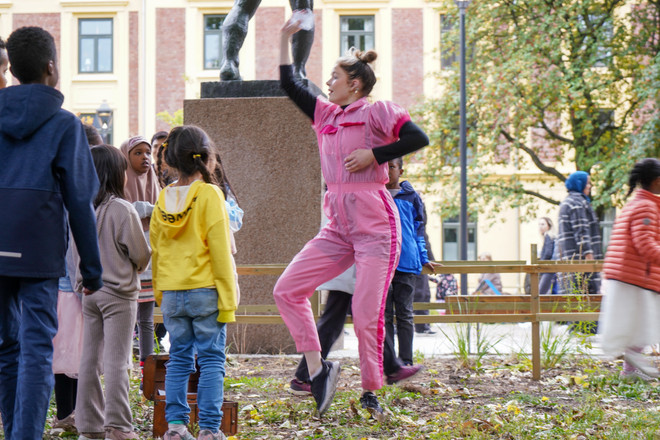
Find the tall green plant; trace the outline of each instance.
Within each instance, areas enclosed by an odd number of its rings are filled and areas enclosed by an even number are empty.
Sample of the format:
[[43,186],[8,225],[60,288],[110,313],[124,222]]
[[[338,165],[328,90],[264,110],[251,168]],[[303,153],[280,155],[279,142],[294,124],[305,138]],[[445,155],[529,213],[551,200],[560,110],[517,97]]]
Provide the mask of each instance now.
[[[461,367],[472,369],[478,372],[483,371],[483,358],[489,354],[499,354],[496,347],[502,340],[504,336],[493,337],[486,332],[484,327],[478,325],[462,323],[463,324],[454,324],[451,326],[452,332],[448,335],[444,330],[440,329],[442,333],[453,348],[456,357]],[[474,341],[474,352],[472,349],[472,341]]]

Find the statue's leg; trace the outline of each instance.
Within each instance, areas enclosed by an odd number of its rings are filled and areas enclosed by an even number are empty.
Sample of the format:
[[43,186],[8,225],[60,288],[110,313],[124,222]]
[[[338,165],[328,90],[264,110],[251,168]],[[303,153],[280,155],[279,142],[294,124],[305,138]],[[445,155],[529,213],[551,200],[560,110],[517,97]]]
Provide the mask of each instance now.
[[[294,74],[302,78],[306,78],[306,71],[305,66],[311,50],[314,39],[314,33],[315,27],[312,27],[312,29],[308,31],[303,30],[299,31],[293,35],[291,44],[292,48],[292,56],[293,60]],[[301,9],[309,9],[313,10],[313,0],[290,0],[290,5],[292,10]]]
[[223,62],[220,71],[220,80],[240,80],[239,65],[239,53],[248,30],[249,21],[254,15],[262,0],[236,0],[230,12],[223,23],[222,29],[223,39]]

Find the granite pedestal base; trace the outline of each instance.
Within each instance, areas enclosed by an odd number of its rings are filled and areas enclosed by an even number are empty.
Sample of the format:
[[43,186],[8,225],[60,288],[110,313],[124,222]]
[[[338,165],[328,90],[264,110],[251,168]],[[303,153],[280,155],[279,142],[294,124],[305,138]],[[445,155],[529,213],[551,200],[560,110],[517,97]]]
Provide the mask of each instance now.
[[[240,207],[245,211],[243,227],[235,236],[238,252],[235,257],[237,264],[259,264],[288,263],[307,241],[314,237],[319,230],[322,189],[319,156],[316,137],[310,125],[310,120],[285,96],[269,97],[227,98],[208,98],[184,101],[184,123],[197,125],[205,130],[219,148],[225,171],[237,196]],[[232,352],[249,353],[295,353],[295,347],[285,325],[255,325],[233,324],[228,327],[227,345]],[[277,276],[240,276],[241,304],[274,304],[272,292]]]

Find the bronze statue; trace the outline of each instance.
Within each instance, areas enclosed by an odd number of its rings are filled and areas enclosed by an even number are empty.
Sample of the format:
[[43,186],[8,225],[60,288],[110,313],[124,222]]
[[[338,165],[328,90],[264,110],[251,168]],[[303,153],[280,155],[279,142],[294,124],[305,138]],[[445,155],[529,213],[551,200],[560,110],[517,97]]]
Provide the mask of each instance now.
[[[225,20],[222,27],[223,39],[223,63],[220,70],[220,80],[241,80],[239,69],[239,53],[247,33],[249,20],[253,17],[262,0],[235,0],[234,5]],[[310,30],[302,30],[293,35],[291,43],[294,73],[302,78],[306,77],[305,65],[311,49],[314,37],[314,28],[313,23]],[[313,0],[289,0],[292,10],[313,9]]]

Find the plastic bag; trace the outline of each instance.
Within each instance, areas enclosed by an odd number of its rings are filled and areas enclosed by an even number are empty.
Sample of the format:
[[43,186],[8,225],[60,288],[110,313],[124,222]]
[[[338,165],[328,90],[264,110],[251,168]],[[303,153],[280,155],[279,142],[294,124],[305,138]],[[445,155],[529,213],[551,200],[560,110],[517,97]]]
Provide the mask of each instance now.
[[58,295],[57,313],[58,317],[58,331],[53,340],[54,351],[52,367],[54,374],[65,374],[70,377],[75,378],[77,377],[82,354],[83,334],[83,318],[81,302],[75,292],[66,292],[60,291]]

